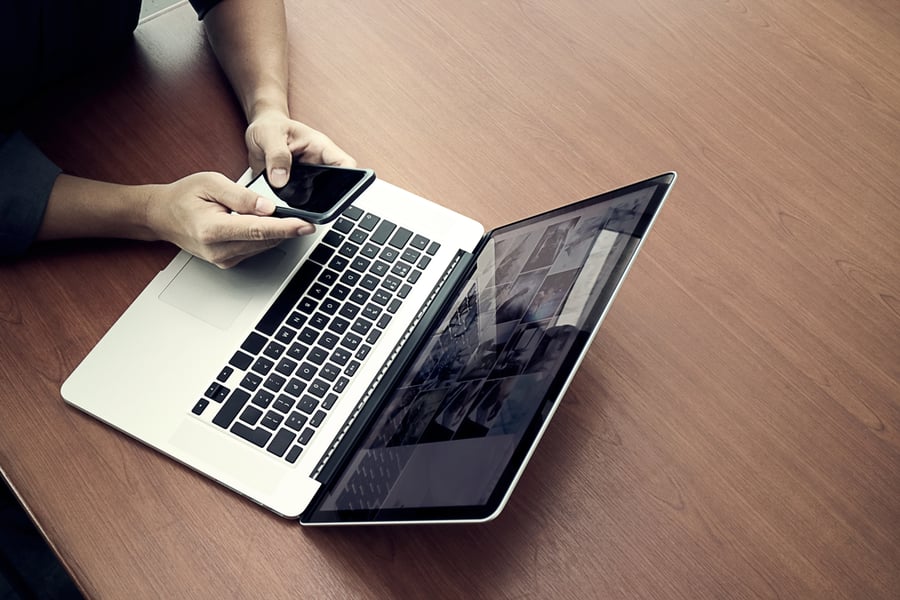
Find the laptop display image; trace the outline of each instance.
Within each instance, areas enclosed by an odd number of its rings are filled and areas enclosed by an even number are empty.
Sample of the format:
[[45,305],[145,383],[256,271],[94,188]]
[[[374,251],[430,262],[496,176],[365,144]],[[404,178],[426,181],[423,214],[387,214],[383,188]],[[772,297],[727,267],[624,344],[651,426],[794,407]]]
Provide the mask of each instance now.
[[[573,377],[676,177],[669,173],[482,233],[477,223],[378,180],[339,219],[308,239],[292,241],[229,271],[220,271],[182,253],[154,280],[62,386],[66,401],[280,514],[310,524],[477,522],[492,519],[502,510]],[[170,375],[136,395],[127,383],[129,372],[151,368]]]

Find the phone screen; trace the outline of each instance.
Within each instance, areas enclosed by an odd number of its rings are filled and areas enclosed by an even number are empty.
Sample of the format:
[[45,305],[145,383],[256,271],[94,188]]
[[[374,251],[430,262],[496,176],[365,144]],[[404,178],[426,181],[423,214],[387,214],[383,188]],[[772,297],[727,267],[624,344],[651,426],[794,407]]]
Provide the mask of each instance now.
[[327,214],[369,176],[366,170],[333,167],[295,162],[292,166],[288,183],[282,188],[270,187],[275,195],[290,207],[308,213]]

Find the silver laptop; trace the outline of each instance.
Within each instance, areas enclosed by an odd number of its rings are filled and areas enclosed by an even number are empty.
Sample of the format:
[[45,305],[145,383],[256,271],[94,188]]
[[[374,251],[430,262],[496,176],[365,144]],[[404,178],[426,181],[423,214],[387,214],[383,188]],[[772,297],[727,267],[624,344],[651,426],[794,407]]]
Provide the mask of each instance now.
[[292,240],[226,271],[182,252],[159,273],[64,383],[61,394],[68,403],[279,514],[309,525],[337,524],[487,521],[501,512],[574,375],[676,177],[668,173],[488,231],[470,219],[382,181],[375,181],[337,220],[305,238]]

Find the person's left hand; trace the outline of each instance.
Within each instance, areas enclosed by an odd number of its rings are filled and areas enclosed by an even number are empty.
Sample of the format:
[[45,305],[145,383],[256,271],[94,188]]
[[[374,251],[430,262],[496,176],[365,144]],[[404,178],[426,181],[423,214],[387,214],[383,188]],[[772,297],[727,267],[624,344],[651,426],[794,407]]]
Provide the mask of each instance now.
[[356,167],[356,161],[339,147],[326,135],[277,111],[271,111],[258,116],[251,122],[246,131],[245,138],[248,149],[249,164],[253,173],[258,173],[265,169],[270,183],[275,187],[282,187],[287,183],[289,171],[294,157],[299,157],[303,162],[349,167]]

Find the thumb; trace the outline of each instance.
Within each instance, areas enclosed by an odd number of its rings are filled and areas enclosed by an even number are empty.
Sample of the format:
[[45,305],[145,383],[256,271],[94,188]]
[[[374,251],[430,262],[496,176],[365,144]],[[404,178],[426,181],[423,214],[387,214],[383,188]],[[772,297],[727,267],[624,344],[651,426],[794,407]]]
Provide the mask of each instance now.
[[264,155],[268,181],[272,187],[280,188],[287,184],[293,158],[292,154],[288,146],[284,132],[262,132],[258,143]]
[[207,198],[237,213],[263,216],[272,214],[276,207],[272,200],[260,196],[255,192],[231,181],[224,177],[208,190]]

